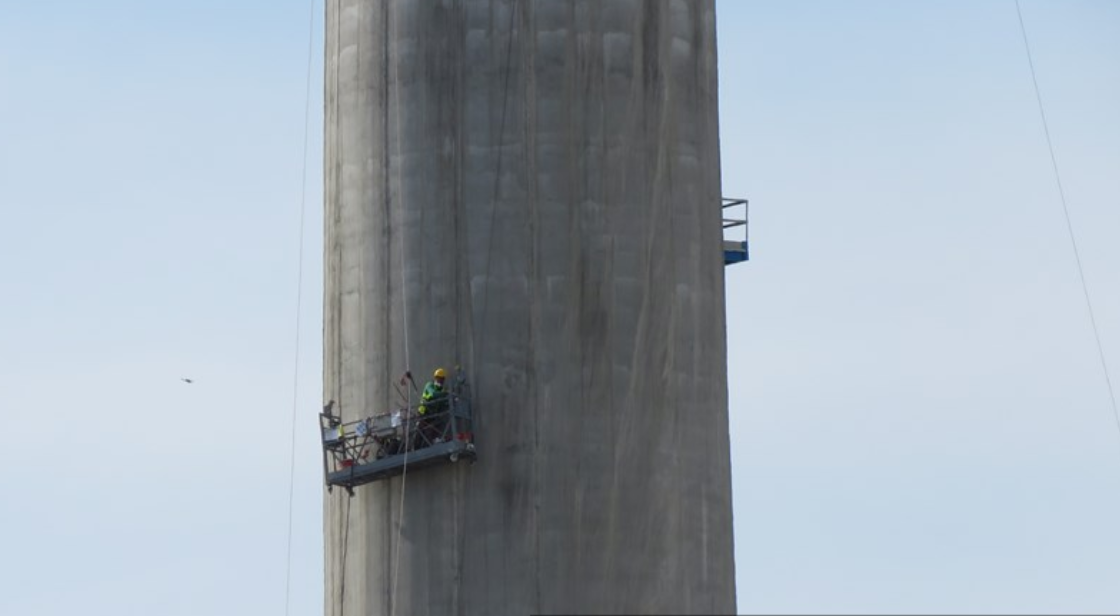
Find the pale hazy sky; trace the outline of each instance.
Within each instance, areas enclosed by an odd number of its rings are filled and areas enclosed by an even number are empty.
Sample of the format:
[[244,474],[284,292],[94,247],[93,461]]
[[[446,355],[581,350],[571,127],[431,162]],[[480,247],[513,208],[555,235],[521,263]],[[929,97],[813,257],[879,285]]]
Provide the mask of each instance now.
[[[726,270],[738,605],[743,613],[1119,613],[1120,605],[1120,442],[1061,210],[1013,1],[718,0],[724,194],[751,198],[752,261]],[[0,2],[0,593],[0,615],[282,614],[284,601],[299,219],[309,0],[160,3],[138,0]],[[1120,1],[1021,0],[1054,144],[1113,382],[1120,378]],[[321,32],[315,31],[293,547],[292,614],[315,615],[322,611],[321,473],[314,426],[320,387]]]

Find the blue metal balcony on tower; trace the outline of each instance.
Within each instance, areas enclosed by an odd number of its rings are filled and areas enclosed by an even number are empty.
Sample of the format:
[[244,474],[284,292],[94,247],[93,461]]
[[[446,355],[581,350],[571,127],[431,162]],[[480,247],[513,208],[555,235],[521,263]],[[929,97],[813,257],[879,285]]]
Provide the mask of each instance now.
[[[721,199],[723,212],[722,225],[724,232],[723,242],[724,260],[725,266],[749,260],[748,239],[747,235],[748,227],[748,220],[747,216],[749,203],[747,199],[725,198]],[[743,227],[741,237],[729,237],[729,235],[739,236],[737,232],[729,234],[728,230],[737,228]],[[738,211],[732,209],[742,207],[741,219],[738,215]]]

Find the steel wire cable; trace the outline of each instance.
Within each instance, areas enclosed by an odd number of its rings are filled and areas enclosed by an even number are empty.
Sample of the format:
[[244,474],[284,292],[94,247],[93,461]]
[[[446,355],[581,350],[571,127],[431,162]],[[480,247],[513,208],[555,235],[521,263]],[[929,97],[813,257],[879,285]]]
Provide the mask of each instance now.
[[[393,86],[395,102],[394,114],[396,154],[400,160],[395,166],[397,191],[396,208],[399,213],[398,227],[400,231],[398,239],[401,285],[404,354],[406,374],[411,381],[411,368],[410,359],[406,268],[405,261],[405,235],[404,231],[405,205],[401,166],[403,161],[401,134],[402,130],[400,118],[401,113],[400,48],[399,0],[397,5],[389,5],[392,20],[393,42],[398,46],[395,51],[392,66],[394,73],[394,82]],[[394,616],[396,612],[399,571],[400,550],[404,516],[408,469],[408,457],[411,446],[411,402],[412,388],[406,386],[405,434],[396,536],[392,546],[394,553],[392,589],[389,596],[390,606],[390,616]],[[392,166],[392,157],[388,156],[386,161]]]
[[290,451],[287,536],[285,582],[285,600],[284,615],[288,616],[290,610],[292,547],[294,512],[294,494],[296,451],[296,434],[298,411],[300,354],[301,340],[300,336],[301,324],[306,205],[307,177],[309,142],[310,110],[315,14],[317,0],[311,0],[308,27],[303,143],[301,161],[302,166],[299,213],[299,227],[295,329]]
[[1015,5],[1042,125],[1070,242],[1072,248],[1090,322],[1106,384],[1114,420],[1118,431],[1120,431],[1120,411],[1118,411],[1115,393],[1111,380],[1104,350],[1081,258],[1059,169],[1037,77],[1031,49],[1023,18],[1019,0],[1015,0]]

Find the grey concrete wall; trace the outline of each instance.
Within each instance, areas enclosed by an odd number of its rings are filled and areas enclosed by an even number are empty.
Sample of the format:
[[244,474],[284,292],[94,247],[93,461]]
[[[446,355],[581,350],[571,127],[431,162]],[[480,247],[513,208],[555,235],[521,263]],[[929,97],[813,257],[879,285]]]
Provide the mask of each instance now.
[[408,365],[420,378],[439,365],[467,369],[476,391],[478,464],[439,467],[359,488],[352,500],[339,490],[325,498],[326,614],[492,615],[542,613],[733,613],[735,603],[720,211],[715,20],[713,0],[328,0],[326,27],[326,230],[324,399],[338,400],[347,419],[383,411],[396,399],[391,383]]

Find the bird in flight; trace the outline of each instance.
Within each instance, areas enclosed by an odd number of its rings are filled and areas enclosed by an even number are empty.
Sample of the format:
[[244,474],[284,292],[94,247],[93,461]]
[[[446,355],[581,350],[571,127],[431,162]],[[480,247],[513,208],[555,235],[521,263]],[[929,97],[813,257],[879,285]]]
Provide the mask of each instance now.
[[181,378],[182,381],[188,384],[192,384],[193,382],[193,380],[188,378]]

